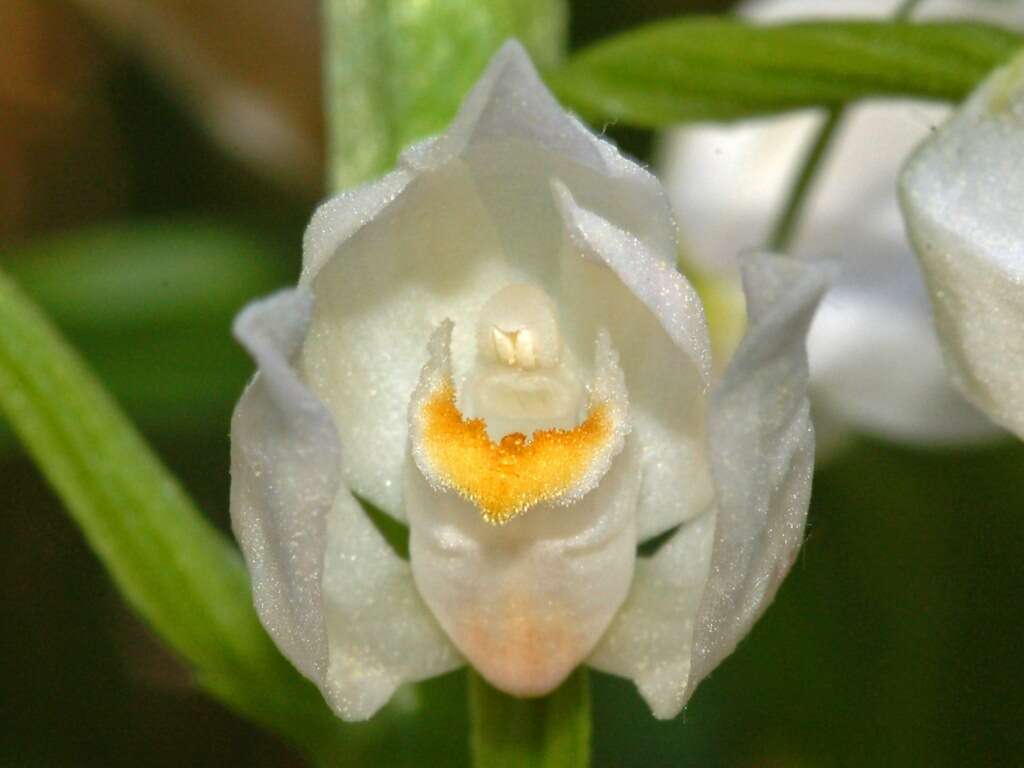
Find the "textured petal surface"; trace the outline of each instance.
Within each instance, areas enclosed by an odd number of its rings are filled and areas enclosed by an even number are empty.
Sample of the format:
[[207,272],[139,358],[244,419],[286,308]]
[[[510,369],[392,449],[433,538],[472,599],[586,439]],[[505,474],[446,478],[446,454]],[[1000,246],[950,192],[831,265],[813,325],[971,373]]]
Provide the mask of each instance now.
[[709,436],[715,481],[717,513],[709,575],[694,629],[692,663],[681,705],[697,685],[737,644],[769,604],[794,559],[802,541],[814,463],[814,443],[807,396],[807,367],[804,340],[818,302],[826,287],[828,269],[780,257],[760,254],[745,259],[743,276],[751,326],[711,401]]
[[638,557],[633,583],[626,601],[587,663],[597,669],[633,680],[656,717],[666,719],[677,715],[685,702],[691,664],[695,623],[710,564],[715,518],[713,510],[683,525],[651,558]]
[[348,492],[339,495],[329,517],[323,583],[323,596],[329,646],[329,670],[323,687],[328,700],[339,715],[348,720],[366,720],[386,703],[400,685],[433,677],[461,666],[464,662],[426,606],[416,588],[409,563],[399,558]]
[[[674,261],[676,236],[667,202],[658,180],[639,165],[621,155],[613,145],[599,138],[578,119],[564,110],[542,82],[520,43],[511,40],[495,55],[486,72],[468,96],[448,131],[442,136],[409,149],[402,157],[405,166],[422,170],[437,168],[460,156],[486,178],[507,177],[519,183],[534,183],[537,190],[547,185],[547,178],[560,178],[589,205],[649,243],[654,252]],[[496,201],[491,208],[525,229],[530,230],[530,211],[506,208]],[[492,182],[491,194],[500,195],[504,184]],[[534,180],[521,179],[521,175],[533,176]],[[613,180],[613,184],[595,182]],[[529,234],[517,231],[518,236]]]
[[374,182],[344,191],[324,202],[315,212],[305,231],[303,241],[303,262],[300,283],[307,284],[314,278],[326,262],[347,239],[375,217],[401,193],[414,176],[407,170],[399,169]]
[[[551,692],[592,650],[625,598],[632,577],[636,545],[634,525],[639,476],[629,447],[613,459],[602,477],[556,501],[538,503],[501,526],[486,522],[479,509],[454,491],[443,490],[427,481],[414,460],[408,462],[406,472],[406,501],[410,524],[410,557],[417,587],[449,636],[478,671],[495,686],[514,695],[533,696]],[[437,378],[448,376],[447,344],[451,326],[441,326],[431,344],[432,358],[424,372],[422,388],[428,391]],[[415,402],[410,417],[417,419]]]
[[709,433],[717,489],[716,508],[684,524],[653,557],[639,559],[628,599],[588,663],[599,669],[633,679],[657,718],[670,718],[679,713],[695,687],[736,645],[773,597],[801,542],[813,468],[813,434],[809,419],[804,341],[815,307],[825,289],[824,269],[776,256],[748,256],[744,274],[751,325],[719,388],[713,394]]
[[713,494],[704,447],[705,391],[710,374],[710,350],[703,310],[693,288],[672,264],[656,257],[639,239],[578,204],[566,187],[556,184],[567,236],[563,253],[562,304],[580,338],[593,338],[597,328],[606,325],[622,358],[642,476],[642,486],[637,525],[641,542],[707,510]]
[[[311,330],[302,352],[302,368],[309,383],[334,414],[344,455],[343,480],[354,490],[400,518],[403,514],[401,473],[406,442],[406,407],[425,359],[429,332],[447,317],[454,322],[452,353],[457,389],[473,359],[475,316],[492,295],[511,282],[540,285],[560,307],[564,281],[559,254],[563,251],[565,229],[550,185],[558,178],[581,205],[636,237],[653,259],[675,262],[675,239],[670,210],[656,180],[562,110],[545,89],[519,44],[510,43],[495,57],[447,133],[406,151],[398,171],[368,189],[327,202],[314,218],[306,239],[304,280],[317,296]],[[572,352],[584,360],[592,356],[594,339],[575,333]]]
[[955,384],[995,420],[1024,437],[1024,223],[1024,59],[1019,59],[992,75],[967,104],[914,155],[901,178],[901,199],[909,230],[928,282],[945,358]]
[[[949,385],[942,367],[924,283],[903,230],[895,194],[895,181],[905,157],[950,113],[946,106],[894,101],[863,104],[846,110],[842,126],[808,199],[791,251],[796,255],[828,255],[847,262],[813,324],[808,344],[815,417],[894,440],[928,444],[978,441],[995,437],[1000,431]],[[736,125],[688,127],[675,132],[665,158],[666,182],[682,227],[685,259],[689,267],[711,274],[737,275],[736,258],[741,251],[764,244],[822,118],[813,111],[777,118],[748,121]],[[812,0],[763,0],[741,4],[743,15],[773,21],[826,16],[882,17],[893,13],[897,0],[839,0],[826,4]],[[915,11],[915,17],[972,16],[1018,25],[1024,24],[1024,4],[957,0],[932,0]],[[894,379],[893,359],[901,361]]]
[[237,319],[234,332],[258,364],[258,373],[241,398],[232,419],[231,504],[232,527],[244,553],[251,576],[255,606],[263,624],[283,652],[302,673],[322,682],[327,669],[327,644],[321,593],[321,581],[327,513],[338,494],[339,483],[337,438],[328,411],[298,380],[288,361],[300,345],[309,322],[312,296],[303,290],[283,292],[249,306]]
[[409,568],[382,539],[340,480],[338,440],[329,411],[299,380],[291,363],[309,324],[312,296],[301,287],[253,304],[238,317],[235,334],[256,360],[260,370],[236,409],[232,424],[232,523],[252,576],[254,601],[261,620],[285,655],[319,686],[336,713],[347,719],[366,719],[385,703],[398,684],[438,674],[459,664],[459,658],[416,593]]
[[637,494],[636,471],[628,446],[596,489],[571,506],[540,504],[500,528],[484,521],[475,507],[455,494],[434,491],[411,462],[406,476],[409,500],[411,561],[418,589],[456,646],[491,684],[516,696],[536,696],[550,692],[591,652],[625,598],[633,575],[636,541],[633,523]]

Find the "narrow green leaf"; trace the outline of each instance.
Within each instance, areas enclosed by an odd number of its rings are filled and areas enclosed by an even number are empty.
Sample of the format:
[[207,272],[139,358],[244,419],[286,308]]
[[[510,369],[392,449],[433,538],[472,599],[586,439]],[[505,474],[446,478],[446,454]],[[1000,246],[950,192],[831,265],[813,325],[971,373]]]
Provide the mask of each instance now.
[[420,0],[325,0],[325,64],[331,187],[337,190],[369,180],[389,170],[401,149],[416,140],[442,130],[455,113],[463,96],[479,75],[494,51],[509,37],[519,37],[542,69],[557,65],[564,50],[567,14],[565,0],[435,0],[425,3]]
[[483,768],[586,768],[590,760],[591,712],[588,671],[580,667],[550,696],[537,699],[518,699],[497,691],[472,670],[469,675],[469,699],[471,722],[471,746],[474,765]]
[[[149,432],[178,433],[208,429],[213,420],[223,423],[251,370],[251,363],[228,333],[232,317],[244,303],[291,280],[294,269],[283,248],[273,240],[221,222],[190,218],[103,226],[46,238],[0,252],[0,260],[25,292],[41,306],[88,361],[137,424]],[[15,442],[0,423],[0,451],[12,449]]]
[[323,703],[319,693],[280,656],[261,627],[252,608],[247,578],[236,549],[199,514],[191,502],[59,333],[6,276],[0,273],[0,411],[14,428],[131,605],[192,668],[199,682],[233,709],[315,751],[324,753],[339,737],[338,723]]
[[906,97],[956,101],[964,97],[991,69],[1001,63],[1024,43],[1020,34],[981,23],[823,22],[759,25],[724,17],[692,17],[653,24],[603,41],[575,54],[564,67],[550,75],[549,82],[564,102],[593,122],[618,121],[653,129],[693,120],[730,120],[812,106],[836,107],[866,97]]

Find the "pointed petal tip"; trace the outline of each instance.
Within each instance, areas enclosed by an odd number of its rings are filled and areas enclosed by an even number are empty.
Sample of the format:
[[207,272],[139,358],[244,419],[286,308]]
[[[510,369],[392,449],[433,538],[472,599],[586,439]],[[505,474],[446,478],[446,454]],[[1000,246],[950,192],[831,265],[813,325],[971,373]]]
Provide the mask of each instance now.
[[312,315],[313,295],[306,289],[301,287],[284,289],[250,302],[238,313],[232,324],[232,334],[259,364],[264,364],[266,356],[272,349],[278,354],[288,355],[295,351],[302,341]]
[[793,257],[770,251],[748,251],[740,255],[740,265],[749,322],[758,321],[771,312],[791,312],[794,306],[815,309],[821,299],[835,281],[840,271],[840,264],[829,260],[812,260]]

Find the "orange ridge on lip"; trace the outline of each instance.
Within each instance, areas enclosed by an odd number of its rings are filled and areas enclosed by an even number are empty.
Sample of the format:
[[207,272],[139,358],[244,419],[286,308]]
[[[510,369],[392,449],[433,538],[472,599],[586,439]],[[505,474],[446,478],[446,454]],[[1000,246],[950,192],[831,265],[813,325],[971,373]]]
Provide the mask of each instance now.
[[571,430],[555,429],[535,431],[529,442],[523,433],[507,434],[497,444],[488,437],[484,419],[464,419],[456,406],[454,386],[449,378],[422,405],[424,451],[441,485],[454,490],[477,506],[486,521],[497,524],[506,523],[537,503],[553,500],[569,490],[581,480],[594,457],[614,435],[606,404],[593,406],[585,421]]

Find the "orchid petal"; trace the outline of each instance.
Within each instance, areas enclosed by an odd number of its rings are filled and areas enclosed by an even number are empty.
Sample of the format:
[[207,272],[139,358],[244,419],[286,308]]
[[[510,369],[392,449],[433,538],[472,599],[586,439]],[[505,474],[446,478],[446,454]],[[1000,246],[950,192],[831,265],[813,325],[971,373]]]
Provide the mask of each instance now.
[[630,396],[634,438],[641,448],[642,493],[638,513],[638,537],[643,541],[705,511],[711,503],[712,492],[704,448],[704,393],[710,377],[710,346],[702,307],[695,291],[674,266],[654,256],[644,244],[595,213],[580,206],[566,187],[555,185],[569,240],[563,253],[563,305],[573,321],[572,329],[584,338],[593,338],[596,328],[607,325],[619,350]]
[[252,576],[254,601],[261,621],[288,659],[319,686],[336,712],[345,719],[366,719],[384,703],[399,684],[435,675],[459,665],[460,660],[415,591],[410,569],[388,546],[340,480],[340,449],[332,418],[326,407],[304,384],[290,364],[309,326],[312,296],[303,288],[277,294],[250,306],[240,316],[235,327],[238,338],[258,362],[259,371],[241,399],[232,420],[232,523]]
[[[909,253],[888,253],[881,247],[850,268],[864,267],[867,285],[859,286],[852,277],[839,278],[817,312],[808,340],[815,422],[819,433],[818,450],[820,458],[823,424],[856,425],[859,429],[896,441],[908,441],[939,445],[989,441],[998,431],[994,424],[964,399],[945,379],[942,357],[920,273],[912,262],[905,270],[896,270],[896,262],[908,262]],[[884,268],[868,272],[879,258],[894,260]],[[899,294],[901,271],[909,273],[904,296]]]
[[714,544],[708,580],[694,630],[694,653],[684,701],[698,684],[733,649],[769,605],[793,561],[802,540],[810,494],[814,462],[814,440],[807,394],[807,361],[804,341],[817,305],[827,286],[828,268],[766,254],[754,254],[745,261],[743,275],[751,326],[713,397],[709,419],[709,439],[717,496]]
[[389,700],[399,685],[431,678],[462,666],[464,662],[423,601],[413,581],[411,567],[394,552],[349,493],[340,493],[329,516],[323,579],[324,610],[326,618],[330,665],[323,685],[325,696],[340,717],[347,720],[366,720]]
[[633,679],[657,718],[672,718],[681,710],[699,682],[731,651],[771,600],[801,543],[813,467],[813,439],[807,396],[806,332],[825,285],[822,268],[771,255],[755,255],[746,262],[744,272],[751,326],[713,398],[709,435],[714,466],[718,508],[684,524],[651,558],[639,560],[630,594],[622,610],[588,662],[596,668]]
[[237,406],[232,420],[231,501],[232,528],[244,552],[253,584],[254,603],[261,620],[282,651],[304,675],[321,680],[327,668],[327,641],[322,608],[321,579],[327,513],[339,492],[338,441],[328,412],[300,381],[288,362],[304,338],[313,298],[303,289],[281,292],[249,306],[235,322],[235,334],[257,362],[259,371]]
[[935,133],[911,158],[900,180],[901,201],[908,228],[926,276],[947,366],[954,384],[996,421],[1024,437],[1024,388],[1020,371],[1024,370],[1024,143],[1024,59],[1019,58],[991,76],[952,119]]
[[650,558],[638,557],[632,586],[626,601],[587,663],[596,669],[633,680],[655,717],[665,720],[674,717],[684,706],[690,672],[695,622],[708,574],[714,532],[715,512],[711,510],[685,524]]
[[[516,696],[534,696],[549,693],[591,652],[626,597],[632,576],[636,547],[634,522],[639,484],[635,460],[618,435],[616,457],[593,466],[602,476],[587,472],[576,487],[555,500],[540,502],[500,525],[488,521],[477,506],[454,491],[433,485],[413,459],[408,462],[406,474],[406,501],[410,522],[410,557],[417,588],[455,644],[481,674],[495,686]],[[443,324],[431,341],[431,362],[425,367],[418,393],[429,393],[437,382],[451,377],[449,350],[451,324]],[[606,335],[597,342],[602,360],[593,390],[608,392],[613,399],[622,387],[621,374]],[[418,420],[419,401],[414,399],[409,418]],[[419,454],[418,431],[414,429],[412,453]]]
[[[317,296],[311,330],[302,352],[302,369],[311,387],[327,403],[338,427],[343,456],[342,477],[349,487],[399,519],[404,517],[401,476],[407,432],[405,410],[423,364],[430,330],[447,317],[454,321],[453,363],[458,381],[473,362],[475,316],[487,298],[509,283],[533,283],[558,300],[562,288],[559,255],[565,231],[550,185],[557,178],[582,205],[638,238],[653,259],[675,263],[675,236],[669,207],[654,177],[623,157],[561,109],[544,87],[521,46],[510,42],[497,54],[446,134],[413,147],[403,155],[399,170],[377,183],[326,202],[314,217],[306,236],[303,281]],[[577,354],[590,355],[592,339],[578,341]]]

